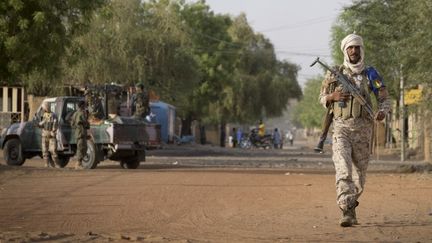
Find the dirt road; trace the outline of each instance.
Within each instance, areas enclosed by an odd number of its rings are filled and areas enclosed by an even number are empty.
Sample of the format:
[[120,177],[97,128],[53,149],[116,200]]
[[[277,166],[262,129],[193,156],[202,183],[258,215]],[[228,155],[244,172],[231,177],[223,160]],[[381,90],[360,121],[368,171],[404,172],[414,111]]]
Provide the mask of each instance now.
[[[376,242],[432,242],[432,174],[369,173],[366,190],[361,199],[358,214],[360,225],[350,228],[340,228],[337,223],[341,213],[335,203],[334,174],[326,169],[321,173],[309,173],[305,170],[282,168],[275,169],[182,167],[176,166],[145,165],[136,170],[121,170],[118,165],[108,163],[95,170],[77,171],[70,169],[48,169],[41,167],[41,161],[33,160],[20,167],[8,167],[0,160],[0,242],[15,241],[49,241],[53,242],[98,241],[191,242],[333,242],[337,241]],[[154,162],[163,160],[154,155]],[[169,161],[178,161],[173,157],[169,157]]]

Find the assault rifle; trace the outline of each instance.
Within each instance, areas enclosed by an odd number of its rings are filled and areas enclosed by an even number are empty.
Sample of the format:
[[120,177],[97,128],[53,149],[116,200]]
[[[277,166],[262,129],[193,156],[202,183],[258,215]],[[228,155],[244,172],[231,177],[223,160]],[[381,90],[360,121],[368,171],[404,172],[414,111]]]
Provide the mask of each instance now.
[[[350,93],[364,108],[370,117],[372,118],[374,117],[374,113],[371,106],[367,102],[365,98],[361,95],[359,91],[351,81],[342,73],[336,69],[332,69],[328,66],[319,60],[318,56],[317,59],[309,66],[311,67],[318,63],[327,70],[331,72],[342,87],[342,92],[346,93]],[[327,110],[326,115],[323,122],[322,132],[318,144],[314,150],[317,152],[322,153],[325,140],[331,124],[333,119],[333,115],[330,105]],[[346,103],[342,102],[338,102],[340,107],[344,107]]]

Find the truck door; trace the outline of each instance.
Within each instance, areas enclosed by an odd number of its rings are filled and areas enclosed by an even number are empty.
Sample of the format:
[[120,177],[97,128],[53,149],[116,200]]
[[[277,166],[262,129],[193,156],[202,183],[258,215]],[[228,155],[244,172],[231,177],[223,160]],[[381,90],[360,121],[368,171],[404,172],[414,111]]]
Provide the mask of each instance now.
[[71,125],[71,120],[72,116],[78,108],[78,100],[66,100],[64,104],[64,105],[60,120],[60,127],[63,137],[63,144],[66,148],[69,144],[75,144],[76,142]]

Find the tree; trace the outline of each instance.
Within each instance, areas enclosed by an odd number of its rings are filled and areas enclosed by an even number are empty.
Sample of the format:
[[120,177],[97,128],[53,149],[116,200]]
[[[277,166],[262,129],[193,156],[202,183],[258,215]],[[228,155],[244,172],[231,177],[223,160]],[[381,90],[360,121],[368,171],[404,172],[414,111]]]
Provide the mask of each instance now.
[[[80,33],[84,30],[90,19],[92,12],[104,3],[104,0],[86,1],[88,0],[68,0],[64,1],[50,0],[40,0],[28,1],[17,0],[13,1],[2,1],[0,4],[0,57],[0,80],[12,83],[22,80],[26,77],[37,77],[46,76],[51,79],[58,71],[58,64],[65,52],[66,47],[70,44],[71,37]],[[36,87],[39,85],[32,85]]]
[[319,103],[318,98],[320,93],[322,81],[325,78],[322,76],[318,76],[315,78],[307,80],[306,85],[305,83],[304,93],[302,98],[296,107],[294,113],[294,120],[302,125],[307,128],[314,128],[322,126],[322,118],[325,114],[325,110],[321,104]]
[[399,82],[402,73],[405,83],[405,87],[414,87],[420,84],[425,86],[422,102],[409,108],[413,111],[419,110],[426,128],[421,133],[425,134],[425,140],[432,137],[429,122],[431,114],[429,112],[432,108],[431,94],[430,90],[432,82],[431,78],[432,72],[430,68],[432,61],[429,57],[432,53],[431,47],[432,33],[429,29],[432,24],[432,2],[427,0],[410,1],[396,0],[355,0],[352,5],[344,9],[332,31],[333,41],[333,52],[335,59],[340,59],[342,54],[338,54],[338,43],[345,34],[355,31],[364,37],[366,45],[366,58],[369,64],[376,66],[380,71],[391,94],[398,101],[400,97]]
[[218,15],[213,13],[203,0],[195,3],[185,4],[181,15],[186,24],[185,28],[192,41],[191,51],[198,64],[200,79],[198,86],[195,87],[191,96],[189,96],[189,102],[184,108],[184,119],[190,122],[193,119],[200,119],[207,123],[217,123],[222,119],[223,113],[222,103],[226,101],[226,96],[230,88],[230,78],[233,72],[233,56],[225,50],[234,47],[227,30],[231,25],[232,21],[228,15]]
[[278,116],[285,108],[289,98],[301,96],[301,91],[297,81],[298,66],[285,61],[277,61],[272,43],[264,36],[253,31],[244,15],[233,18],[227,15],[214,14],[204,1],[190,2],[165,0],[144,2],[137,0],[112,0],[95,14],[88,33],[75,39],[74,44],[69,50],[69,59],[64,63],[65,79],[76,84],[114,82],[124,84],[132,84],[143,80],[148,88],[157,92],[163,100],[177,106],[177,113],[183,120],[184,133],[188,134],[191,120],[199,120],[215,124],[231,122],[253,121],[264,116]]
[[289,98],[301,97],[301,90],[297,82],[297,74],[299,67],[286,61],[277,61],[272,43],[262,35],[254,33],[253,29],[249,25],[245,15],[240,15],[234,19],[233,25],[229,29],[230,34],[235,44],[238,46],[234,69],[233,86],[232,106],[228,109],[233,116],[232,119],[253,122],[264,117],[279,116],[286,107]]
[[427,65],[432,63],[427,54],[431,52],[429,43],[431,39],[432,35],[431,31],[422,31],[429,28],[432,22],[430,15],[432,8],[431,2],[427,0],[412,1],[394,0],[358,0],[343,10],[339,17],[339,21],[333,26],[332,33],[332,47],[334,60],[339,64],[343,59],[340,49],[340,42],[344,36],[350,33],[355,32],[359,34],[364,38],[365,44],[366,62],[371,65],[376,66],[386,81],[392,95],[397,98],[399,94],[399,88],[400,66],[403,65],[404,75],[408,85],[415,85],[420,83],[431,82],[429,78],[431,72]]
[[183,29],[184,27],[179,14],[181,7],[178,2],[160,1],[143,2],[138,0],[113,0],[97,13],[91,25],[91,31],[76,40],[74,49],[70,49],[72,54],[70,60],[74,60],[72,68],[66,65],[68,79],[73,83],[80,84],[91,83],[96,84],[111,83],[111,82],[128,85],[133,85],[142,81],[148,89],[154,91],[167,102],[177,104],[181,113],[183,105],[188,103],[188,97],[192,92],[199,79],[198,67],[189,47],[191,43],[188,35]]

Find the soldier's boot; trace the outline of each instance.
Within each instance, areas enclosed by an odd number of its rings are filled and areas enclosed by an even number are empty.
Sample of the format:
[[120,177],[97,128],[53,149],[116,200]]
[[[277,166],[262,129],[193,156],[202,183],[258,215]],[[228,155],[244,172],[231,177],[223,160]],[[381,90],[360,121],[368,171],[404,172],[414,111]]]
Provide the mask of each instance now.
[[56,166],[56,165],[52,158],[49,159],[50,166],[51,168],[55,168]]
[[354,225],[358,225],[358,221],[357,221],[355,208],[359,205],[359,202],[357,201],[356,200],[355,204],[350,213],[351,213],[352,220],[352,224]]
[[45,166],[47,168],[51,167],[51,166],[50,162],[48,158],[44,158]]
[[60,165],[60,161],[59,163],[58,157],[53,157],[53,162],[52,163],[54,168],[61,168]]
[[351,227],[353,225],[352,220],[353,220],[350,211],[349,213],[350,209],[346,209],[348,210],[342,210],[343,214],[342,217],[339,222],[340,224],[340,226],[345,227]]
[[339,223],[340,223],[340,226],[345,227],[351,227],[352,225],[356,225],[359,223],[357,222],[355,209],[359,204],[356,200],[355,205],[348,207],[345,209],[341,209],[343,214],[341,219]]
[[53,160],[49,157],[44,157],[45,165],[45,167],[50,168],[54,168],[55,166]]

